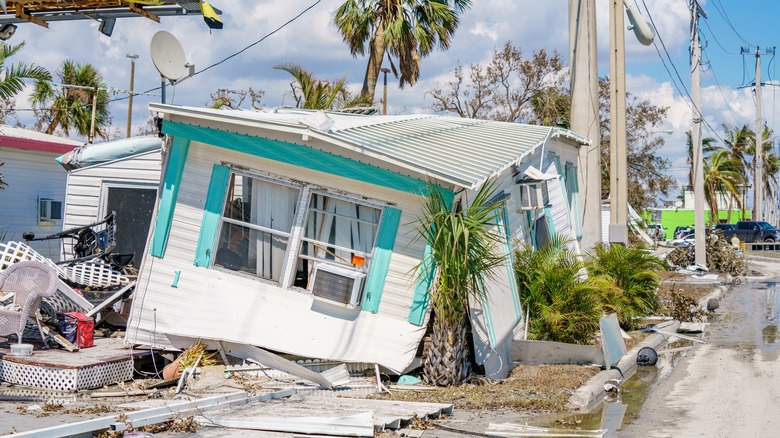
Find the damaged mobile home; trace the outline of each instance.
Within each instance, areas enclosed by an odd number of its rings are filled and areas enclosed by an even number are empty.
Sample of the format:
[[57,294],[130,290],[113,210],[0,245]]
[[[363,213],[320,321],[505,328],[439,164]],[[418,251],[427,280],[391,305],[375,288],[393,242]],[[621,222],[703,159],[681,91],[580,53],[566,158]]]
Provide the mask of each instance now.
[[[379,365],[396,374],[418,367],[428,319],[426,284],[416,282],[415,270],[427,248],[415,234],[428,182],[436,183],[456,202],[468,203],[485,181],[496,178],[505,207],[496,231],[508,235],[503,251],[510,252],[516,242],[541,245],[553,234],[563,234],[576,242],[580,228],[578,173],[578,149],[589,141],[564,129],[430,115],[368,116],[295,110],[251,112],[153,104],[149,107],[165,116],[161,131],[168,136],[158,203],[147,250],[140,271],[127,332],[127,343],[182,348],[201,340],[216,348],[223,343],[252,345],[295,356]],[[511,367],[510,346],[523,318],[510,258],[503,269],[489,280],[486,301],[473,304],[471,317],[477,361],[491,377],[505,377]]]

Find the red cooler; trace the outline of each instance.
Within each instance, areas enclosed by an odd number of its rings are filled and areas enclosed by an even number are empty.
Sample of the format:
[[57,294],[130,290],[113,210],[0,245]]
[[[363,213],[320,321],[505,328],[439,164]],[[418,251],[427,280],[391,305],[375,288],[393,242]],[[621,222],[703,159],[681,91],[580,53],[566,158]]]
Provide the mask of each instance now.
[[94,328],[94,319],[78,312],[69,312],[62,314],[63,318],[66,323],[75,324],[75,338],[73,342],[78,348],[85,348],[92,347],[94,344],[93,336]]

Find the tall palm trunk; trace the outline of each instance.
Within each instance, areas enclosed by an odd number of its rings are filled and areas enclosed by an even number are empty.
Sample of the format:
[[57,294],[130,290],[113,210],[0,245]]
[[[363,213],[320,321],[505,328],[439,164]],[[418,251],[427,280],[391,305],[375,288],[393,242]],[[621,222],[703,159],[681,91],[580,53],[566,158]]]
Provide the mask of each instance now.
[[376,86],[386,48],[385,33],[384,25],[380,24],[376,31],[376,35],[371,39],[370,44],[369,60],[367,64],[366,72],[363,85],[361,92],[362,95],[370,97],[372,103],[374,99]]
[[434,315],[431,344],[425,359],[423,378],[427,384],[442,386],[458,385],[467,378],[471,370],[471,365],[469,361],[468,320],[465,316],[457,323],[451,323],[444,318],[439,318]]

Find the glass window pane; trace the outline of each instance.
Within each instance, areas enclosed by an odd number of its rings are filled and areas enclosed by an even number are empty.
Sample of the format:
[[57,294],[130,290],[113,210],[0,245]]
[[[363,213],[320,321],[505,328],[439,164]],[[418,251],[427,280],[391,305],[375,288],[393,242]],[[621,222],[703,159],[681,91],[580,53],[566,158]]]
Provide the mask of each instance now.
[[370,257],[373,252],[381,213],[380,209],[315,193],[311,197],[304,227],[304,241],[300,244],[298,264],[296,268],[295,286],[306,287],[313,270],[316,260],[325,260],[354,269],[366,272],[370,263]]
[[215,264],[233,270],[241,270],[279,283],[283,274],[285,257],[289,239],[286,235],[291,232],[294,222],[299,193],[300,189],[233,173],[228,191],[228,197],[223,215],[227,218],[267,229],[263,230],[233,223],[223,222],[220,236]]

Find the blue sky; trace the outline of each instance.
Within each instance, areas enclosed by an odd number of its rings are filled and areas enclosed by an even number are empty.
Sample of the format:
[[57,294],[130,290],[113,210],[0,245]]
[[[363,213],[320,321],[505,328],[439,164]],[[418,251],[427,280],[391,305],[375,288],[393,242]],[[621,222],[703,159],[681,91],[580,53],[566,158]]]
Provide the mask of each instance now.
[[[118,19],[111,38],[99,34],[97,21],[53,22],[48,30],[32,24],[21,24],[9,43],[26,42],[26,48],[13,60],[36,63],[55,71],[65,58],[91,63],[100,70],[109,86],[125,89],[129,86],[130,62],[126,54],[138,54],[134,89],[141,91],[157,87],[160,81],[149,55],[149,45],[155,31],[168,30],[180,40],[190,63],[199,71],[257,42],[244,52],[168,90],[168,103],[201,107],[218,88],[264,90],[263,103],[269,107],[292,104],[288,74],[271,68],[282,62],[299,63],[323,79],[336,79],[345,75],[355,91],[361,87],[366,59],[353,59],[332,22],[332,15],[341,0],[211,0],[212,5],[223,10],[224,30],[210,31],[199,16],[163,18],[160,24],[143,18]],[[427,91],[450,80],[455,65],[486,62],[493,50],[509,40],[526,54],[538,49],[556,50],[568,60],[567,0],[473,0],[472,8],[461,16],[461,24],[448,52],[437,52],[424,60],[418,85],[400,90],[391,79],[388,91],[388,113],[430,112]],[[708,17],[701,27],[705,58],[711,62],[702,76],[702,112],[715,133],[705,131],[705,136],[722,136],[722,123],[754,125],[755,111],[752,88],[737,88],[754,78],[754,56],[740,56],[740,46],[774,47],[777,43],[776,23],[780,13],[780,0],[708,0],[700,2]],[[691,109],[680,89],[690,89],[688,0],[631,0],[646,17],[651,17],[660,38],[655,41],[668,66],[668,73],[654,46],[641,46],[628,31],[626,37],[627,88],[632,94],[669,108],[663,130],[673,130],[673,134],[662,134],[667,142],[660,154],[673,161],[675,178],[685,178],[685,133],[690,127]],[[600,74],[608,75],[608,0],[597,0]],[[776,87],[766,86],[763,91],[764,118],[771,128],[775,126]],[[136,96],[133,111],[134,133],[149,115],[146,105],[160,97]],[[119,100],[110,106],[118,132],[124,133],[127,114],[127,100]],[[762,82],[776,79],[776,63],[770,55],[762,58]],[[309,7],[309,11],[262,42],[258,41]],[[18,99],[17,108],[29,108],[25,94]]]

